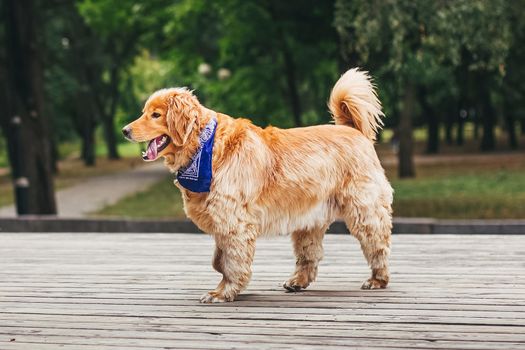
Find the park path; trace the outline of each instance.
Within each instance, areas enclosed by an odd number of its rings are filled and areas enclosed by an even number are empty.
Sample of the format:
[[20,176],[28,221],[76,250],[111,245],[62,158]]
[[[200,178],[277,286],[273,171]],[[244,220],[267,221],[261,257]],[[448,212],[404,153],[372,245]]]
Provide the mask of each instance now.
[[[90,178],[83,180],[79,183],[70,187],[57,191],[56,196],[58,208],[58,216],[66,218],[79,217],[84,217],[91,213],[99,210],[106,206],[114,204],[126,196],[146,189],[154,183],[167,177],[169,173],[162,162],[155,162],[133,169],[107,175],[103,175]],[[14,204],[10,206],[0,207],[0,217],[16,217]]]

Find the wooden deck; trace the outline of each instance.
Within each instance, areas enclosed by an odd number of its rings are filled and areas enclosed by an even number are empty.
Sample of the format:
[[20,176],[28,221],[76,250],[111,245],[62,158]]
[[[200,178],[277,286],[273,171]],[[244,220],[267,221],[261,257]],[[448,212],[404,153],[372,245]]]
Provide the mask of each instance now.
[[252,283],[234,304],[200,305],[197,299],[218,282],[220,276],[211,269],[212,238],[196,234],[20,234],[0,233],[0,349],[81,349],[86,350],[151,349],[302,349],[361,348],[476,349],[525,349],[525,236],[394,235],[391,264],[392,282],[386,291],[360,291],[359,286],[369,273],[356,241],[350,235],[328,235],[325,240],[325,258],[321,265],[319,280],[303,293],[285,294],[280,285],[289,276],[294,264],[288,237],[259,241]]

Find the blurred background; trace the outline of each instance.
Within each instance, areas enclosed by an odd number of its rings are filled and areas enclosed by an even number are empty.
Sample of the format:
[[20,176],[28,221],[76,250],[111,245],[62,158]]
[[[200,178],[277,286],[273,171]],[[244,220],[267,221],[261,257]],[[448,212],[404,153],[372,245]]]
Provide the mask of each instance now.
[[375,0],[224,0],[220,1],[188,0],[170,1],[160,0],[0,0],[0,217],[21,214],[57,214],[61,216],[155,218],[184,218],[180,196],[162,162],[144,164],[140,157],[141,146],[126,142],[119,133],[122,126],[139,116],[145,99],[157,88],[188,85],[206,106],[233,116],[247,117],[260,126],[294,127],[329,123],[326,103],[330,90],[341,73],[356,65],[372,73],[386,115],[385,128],[379,136],[377,150],[395,190],[395,216],[473,219],[525,218],[525,0],[496,0]]

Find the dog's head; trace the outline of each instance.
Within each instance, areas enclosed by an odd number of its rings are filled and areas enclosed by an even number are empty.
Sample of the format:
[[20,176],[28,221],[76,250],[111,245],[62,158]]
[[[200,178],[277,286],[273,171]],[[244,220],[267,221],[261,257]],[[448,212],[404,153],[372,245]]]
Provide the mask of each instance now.
[[150,96],[146,102],[140,117],[136,120],[124,127],[122,131],[124,135],[128,140],[138,142],[148,142],[147,149],[143,154],[144,161],[152,161],[157,159],[162,156],[167,157],[174,156],[183,149],[194,131],[198,129],[202,107],[195,96],[187,88],[171,88],[157,91]]

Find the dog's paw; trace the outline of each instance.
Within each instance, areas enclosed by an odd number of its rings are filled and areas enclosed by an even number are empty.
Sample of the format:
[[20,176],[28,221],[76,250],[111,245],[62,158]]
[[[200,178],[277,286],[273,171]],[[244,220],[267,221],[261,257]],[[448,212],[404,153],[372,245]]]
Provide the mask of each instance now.
[[200,300],[201,303],[222,303],[226,302],[226,299],[215,294],[216,293],[208,292],[201,297]]
[[283,284],[283,288],[285,288],[287,292],[298,292],[307,288],[309,284],[299,284],[295,279],[291,279],[289,280],[284,282]]
[[222,303],[230,301],[233,301],[233,297],[229,299],[218,293],[213,291],[210,291],[202,296],[200,299],[201,304],[202,303]]
[[361,289],[365,290],[380,289],[386,288],[388,282],[386,281],[374,278],[370,278],[364,282],[361,287]]

